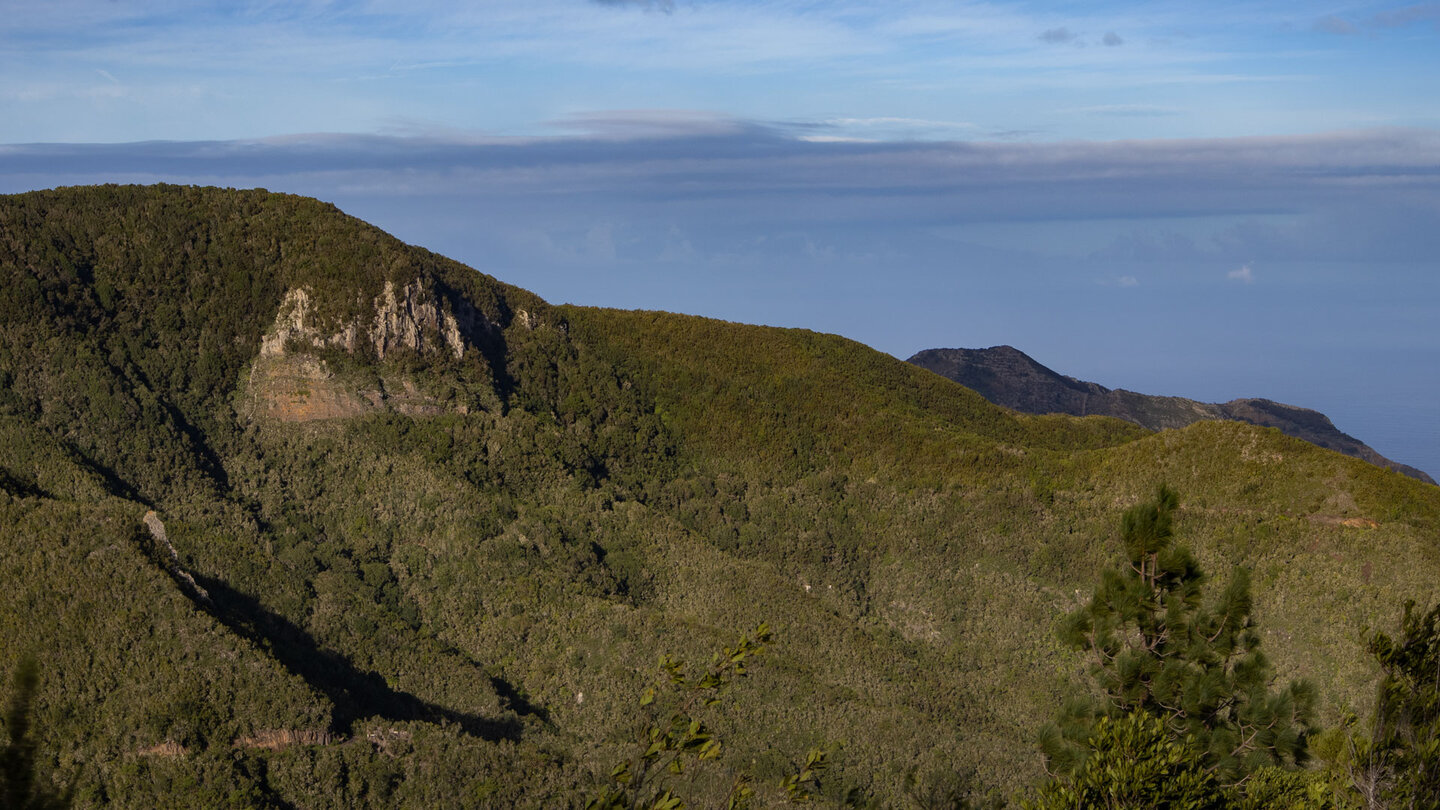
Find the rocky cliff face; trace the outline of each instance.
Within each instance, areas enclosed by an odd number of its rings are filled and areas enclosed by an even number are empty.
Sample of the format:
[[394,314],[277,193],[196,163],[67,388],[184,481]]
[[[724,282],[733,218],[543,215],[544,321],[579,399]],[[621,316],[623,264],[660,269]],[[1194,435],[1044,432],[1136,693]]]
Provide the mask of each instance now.
[[[483,342],[498,340],[500,329],[461,297],[443,295],[432,282],[419,278],[400,287],[388,280],[367,314],[337,321],[324,318],[312,293],[306,288],[291,289],[285,295],[271,329],[262,337],[260,353],[252,366],[250,380],[251,415],[287,421],[305,421],[356,416],[375,410],[392,410],[414,416],[432,415],[449,411],[464,413],[470,408],[466,403],[444,403],[410,377],[383,362],[398,355],[462,359],[468,354],[482,353]],[[360,385],[355,378],[337,374],[321,355],[327,350],[339,350],[356,357],[374,357],[377,372]]]
[[273,328],[262,340],[261,355],[280,356],[300,348],[340,348],[350,353],[368,349],[380,360],[397,350],[406,350],[419,354],[442,353],[459,360],[467,350],[477,350],[479,341],[499,333],[499,328],[461,298],[445,300],[428,281],[417,279],[397,289],[393,281],[386,281],[382,293],[373,300],[373,316],[367,323],[358,318],[346,322],[326,324],[318,314],[310,292],[304,288],[290,289],[283,300]]
[[1263,399],[1239,399],[1224,403],[1204,403],[1184,398],[1149,395],[1104,386],[1059,374],[1012,347],[1001,346],[984,349],[932,349],[919,352],[907,361],[967,386],[997,404],[1027,413],[1063,413],[1080,416],[1101,415],[1123,419],[1153,430],[1176,429],[1201,420],[1229,420],[1276,428],[1284,433],[1432,484],[1436,481],[1418,469],[1389,460],[1359,440],[1337,429],[1328,417],[1316,411]]

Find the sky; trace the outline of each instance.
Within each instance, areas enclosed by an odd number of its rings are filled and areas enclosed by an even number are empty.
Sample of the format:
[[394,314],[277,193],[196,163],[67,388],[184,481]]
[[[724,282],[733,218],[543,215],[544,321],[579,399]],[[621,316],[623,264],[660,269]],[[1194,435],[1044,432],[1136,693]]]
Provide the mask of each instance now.
[[126,0],[5,0],[0,18],[0,193],[95,182],[176,182],[256,188],[317,196],[406,240],[563,303],[667,310],[841,334],[902,358],[924,348],[1014,345],[1058,371],[1112,387],[1216,401],[1256,395],[1317,409],[1383,454],[1440,476],[1440,3],[1120,3],[802,0],[497,0],[485,2],[130,2]]

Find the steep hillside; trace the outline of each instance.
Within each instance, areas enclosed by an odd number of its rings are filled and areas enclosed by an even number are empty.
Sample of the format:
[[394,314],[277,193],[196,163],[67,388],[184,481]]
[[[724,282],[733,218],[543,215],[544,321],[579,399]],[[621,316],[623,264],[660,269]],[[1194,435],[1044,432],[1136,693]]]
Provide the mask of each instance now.
[[950,382],[843,338],[667,314],[561,307],[393,238],[316,201],[254,191],[102,187],[0,197],[0,557],[14,577],[0,595],[0,675],[29,649],[43,668],[35,709],[47,779],[77,786],[77,807],[405,807],[578,805],[633,748],[662,653],[697,662],[764,620],[776,630],[769,649],[708,713],[725,751],[685,788],[703,804],[719,803],[740,772],[751,775],[762,807],[779,801],[776,783],[814,746],[833,751],[822,798],[869,797],[882,806],[904,806],[908,795],[1009,794],[1043,775],[1035,734],[1077,684],[1078,660],[1055,639],[1054,623],[1117,557],[1117,514],[1165,480],[1183,494],[1180,529],[1211,571],[1251,566],[1265,645],[1286,676],[1304,673],[1320,684],[1328,715],[1368,703],[1372,674],[1357,639],[1362,628],[1391,623],[1403,598],[1434,600],[1440,575],[1438,490],[1257,426],[1213,421],[1155,435],[1115,418],[1018,415]]
[[1201,420],[1228,420],[1275,428],[1284,433],[1432,484],[1436,481],[1423,471],[1387,459],[1362,442],[1338,430],[1324,413],[1262,399],[1238,399],[1223,403],[1203,403],[1183,398],[1141,394],[1121,389],[1116,390],[1058,374],[1013,347],[999,346],[986,349],[930,349],[917,353],[907,361],[973,389],[993,403],[1031,414],[1062,413],[1078,416],[1101,415],[1123,419],[1153,430],[1180,428]]

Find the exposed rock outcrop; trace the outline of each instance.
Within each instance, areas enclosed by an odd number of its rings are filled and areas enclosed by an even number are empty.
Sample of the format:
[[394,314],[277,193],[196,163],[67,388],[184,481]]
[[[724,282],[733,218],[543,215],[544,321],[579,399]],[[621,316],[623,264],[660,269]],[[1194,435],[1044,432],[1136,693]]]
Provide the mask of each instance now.
[[387,281],[381,296],[375,300],[375,318],[368,336],[378,358],[383,360],[386,354],[397,349],[407,349],[420,353],[428,351],[445,351],[457,359],[462,356],[466,348],[457,320],[452,313],[439,307],[433,295],[418,282],[413,282],[396,291],[393,282]]
[[[498,341],[501,329],[459,296],[450,295],[421,278],[400,287],[388,280],[367,313],[347,318],[325,318],[310,289],[294,288],[285,294],[271,330],[262,337],[260,353],[251,367],[248,416],[295,422],[351,417],[374,411],[391,410],[415,416],[468,411],[468,404],[442,402],[411,377],[388,366],[386,360],[405,353],[458,360],[473,352],[483,354],[484,343]],[[340,350],[359,359],[375,361],[374,374],[362,382],[336,373],[321,356],[326,350]]]
[[291,422],[358,416],[383,407],[383,399],[378,391],[355,391],[338,379],[321,359],[309,353],[285,354],[262,354],[251,367],[250,392],[253,403],[251,415]]
[[442,353],[459,360],[467,351],[479,350],[479,342],[498,334],[499,328],[461,298],[442,295],[430,284],[418,279],[399,288],[391,281],[386,281],[382,293],[373,300],[373,315],[367,323],[362,317],[331,324],[323,323],[309,289],[295,288],[286,293],[272,329],[262,340],[261,356],[278,356],[308,347],[312,349],[338,348],[352,354],[368,349],[380,360],[398,350],[408,350],[419,354]]
[[183,568],[177,551],[169,539],[162,521],[154,510],[148,510],[143,517],[143,522],[159,549],[163,549],[165,553],[164,562],[171,575],[196,599],[207,604],[211,601],[208,592],[198,584],[190,573]]

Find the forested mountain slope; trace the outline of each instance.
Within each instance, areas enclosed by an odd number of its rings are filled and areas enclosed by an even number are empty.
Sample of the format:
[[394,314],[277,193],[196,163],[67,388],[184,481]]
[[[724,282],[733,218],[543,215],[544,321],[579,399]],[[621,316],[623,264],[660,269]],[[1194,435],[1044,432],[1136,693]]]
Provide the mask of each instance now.
[[1284,676],[1307,675],[1320,685],[1328,714],[1367,704],[1373,673],[1359,643],[1360,630],[1392,621],[1402,598],[1434,599],[1440,505],[1435,488],[1261,428],[1213,421],[1155,435],[1116,419],[1017,415],[939,377],[839,337],[666,314],[562,307],[388,236],[319,202],[260,191],[107,186],[0,197],[0,571],[0,669],[32,651],[42,667],[34,714],[47,779],[76,786],[76,806],[434,807],[579,804],[630,750],[661,653],[696,662],[763,620],[776,630],[768,651],[710,712],[725,752],[686,789],[704,802],[719,800],[742,770],[753,778],[761,805],[778,801],[775,783],[815,746],[833,751],[821,794],[904,806],[907,793],[1014,791],[1042,775],[1035,734],[1079,681],[1079,660],[1056,640],[1054,625],[1117,557],[1116,516],[1164,480],[1183,495],[1179,528],[1210,571],[1250,565],[1267,648]]

